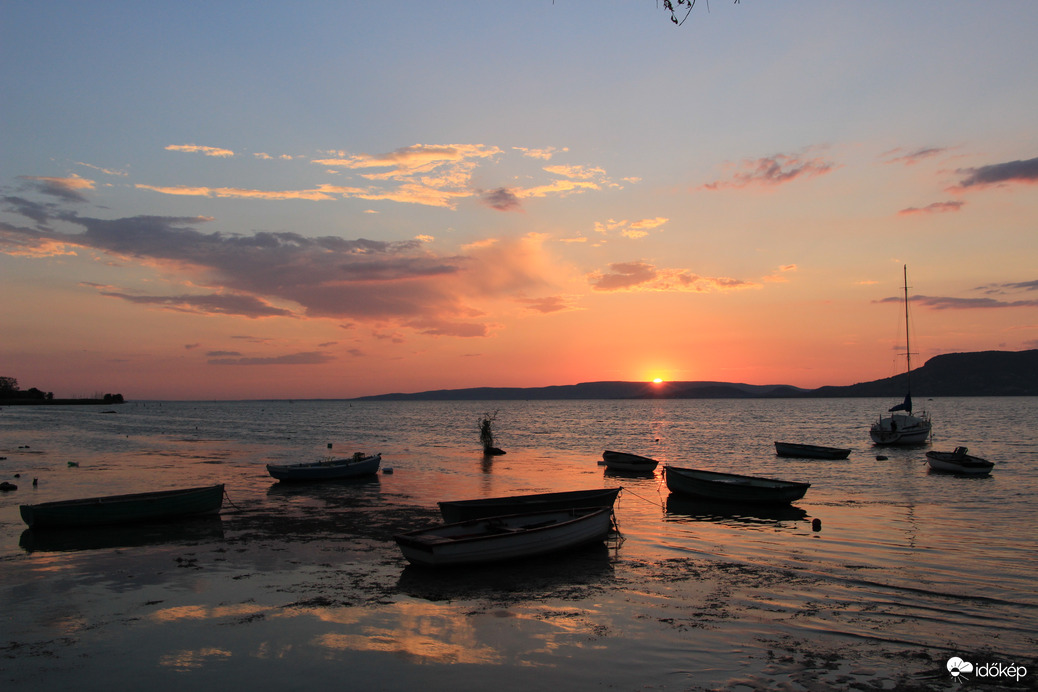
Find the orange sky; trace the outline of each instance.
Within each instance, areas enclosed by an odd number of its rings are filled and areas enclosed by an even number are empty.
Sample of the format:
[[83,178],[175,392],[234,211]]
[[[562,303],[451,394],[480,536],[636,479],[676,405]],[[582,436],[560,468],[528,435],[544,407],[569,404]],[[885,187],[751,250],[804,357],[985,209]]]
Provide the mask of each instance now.
[[54,13],[28,3],[4,9],[0,47],[5,66],[0,149],[0,374],[62,397],[116,391],[131,399],[323,398],[473,386],[538,386],[600,380],[713,380],[812,387],[880,379],[902,369],[901,267],[909,267],[915,364],[945,352],[1038,348],[1038,255],[1034,241],[1038,211],[1038,58],[1031,33],[1038,5],[968,6],[778,8],[723,3],[677,28],[652,4],[587,12],[556,4],[444,9],[413,4],[403,25],[372,7],[265,8],[241,17],[201,17],[197,8],[145,7],[130,15]]

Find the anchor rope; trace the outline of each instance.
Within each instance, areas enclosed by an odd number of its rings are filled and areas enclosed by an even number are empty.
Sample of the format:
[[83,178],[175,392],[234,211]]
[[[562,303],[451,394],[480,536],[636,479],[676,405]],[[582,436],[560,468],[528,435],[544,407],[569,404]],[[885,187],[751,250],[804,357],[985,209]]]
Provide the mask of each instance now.
[[635,493],[626,487],[622,488],[624,494],[630,494],[653,505],[662,508],[660,509],[666,508],[662,502],[657,502],[648,498],[642,496]]
[[234,503],[225,487],[224,489],[224,496],[227,502],[239,512],[244,511]]

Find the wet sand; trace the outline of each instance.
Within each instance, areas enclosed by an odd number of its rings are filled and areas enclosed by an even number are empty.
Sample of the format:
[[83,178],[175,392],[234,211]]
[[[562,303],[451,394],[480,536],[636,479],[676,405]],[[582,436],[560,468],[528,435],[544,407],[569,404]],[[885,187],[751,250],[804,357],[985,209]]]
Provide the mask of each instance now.
[[[359,483],[269,487],[264,493],[234,493],[220,518],[167,526],[72,533],[23,532],[20,552],[5,555],[0,566],[4,630],[0,640],[0,680],[7,689],[148,689],[221,688],[290,689],[306,687],[386,690],[441,689],[477,690],[538,688],[652,690],[947,690],[955,683],[944,668],[949,656],[972,654],[976,660],[1007,660],[997,641],[956,646],[954,631],[927,637],[926,610],[872,597],[865,606],[855,595],[862,587],[822,575],[695,554],[648,559],[624,537],[625,516],[634,529],[642,498],[623,495],[616,511],[621,534],[587,550],[529,561],[465,569],[431,570],[408,566],[392,540],[392,535],[440,520],[433,507],[417,502],[397,474]],[[984,683],[983,689],[1028,689],[1027,682]],[[1036,670],[1034,657],[1017,663]]]

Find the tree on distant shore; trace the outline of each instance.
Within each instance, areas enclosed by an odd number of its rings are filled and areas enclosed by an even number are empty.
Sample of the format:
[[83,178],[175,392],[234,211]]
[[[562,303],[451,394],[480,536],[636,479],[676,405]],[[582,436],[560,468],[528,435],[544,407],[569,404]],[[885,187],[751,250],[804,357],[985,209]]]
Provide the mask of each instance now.
[[[53,392],[44,392],[35,387],[25,390],[20,389],[17,379],[9,376],[0,376],[0,400],[41,401],[50,402],[54,400]],[[119,393],[107,393],[102,396],[99,392],[94,398],[107,404],[115,404],[124,403],[124,396]]]
[[0,376],[0,399],[45,400],[53,400],[53,393],[49,392],[44,392],[34,387],[24,391],[20,389],[17,379],[9,376]]
[[0,376],[0,398],[9,398],[19,391],[18,380],[12,377]]

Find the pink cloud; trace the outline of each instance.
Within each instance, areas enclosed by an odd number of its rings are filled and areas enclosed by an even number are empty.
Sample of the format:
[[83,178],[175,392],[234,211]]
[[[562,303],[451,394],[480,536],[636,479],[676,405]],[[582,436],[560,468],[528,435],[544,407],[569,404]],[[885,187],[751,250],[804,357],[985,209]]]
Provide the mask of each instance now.
[[921,208],[913,207],[907,208],[898,212],[898,215],[910,215],[939,213],[958,212],[966,203],[962,201],[948,201],[944,202],[936,202]]
[[736,166],[731,166],[733,172],[725,178],[703,185],[703,189],[714,190],[729,188],[743,188],[753,186],[775,186],[791,182],[799,178],[808,178],[823,175],[832,171],[837,166],[833,162],[818,158],[806,158],[797,154],[778,154],[754,160],[745,160]]

